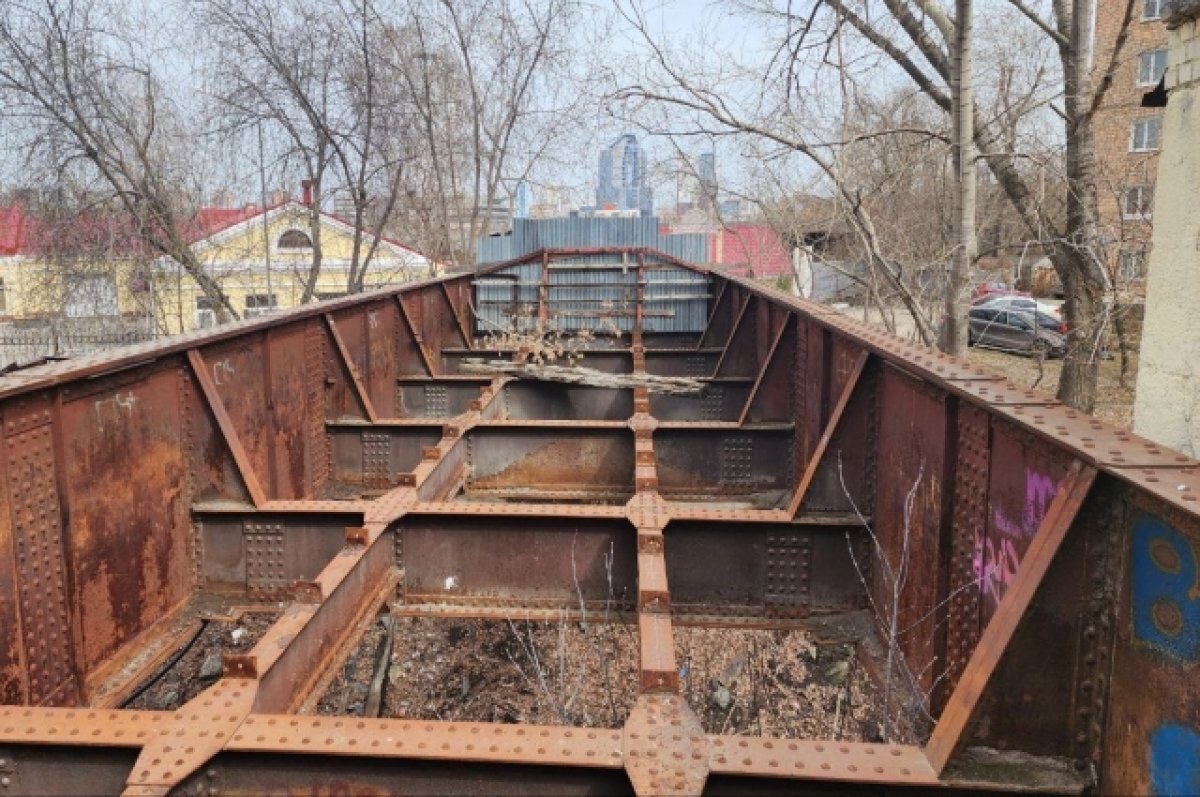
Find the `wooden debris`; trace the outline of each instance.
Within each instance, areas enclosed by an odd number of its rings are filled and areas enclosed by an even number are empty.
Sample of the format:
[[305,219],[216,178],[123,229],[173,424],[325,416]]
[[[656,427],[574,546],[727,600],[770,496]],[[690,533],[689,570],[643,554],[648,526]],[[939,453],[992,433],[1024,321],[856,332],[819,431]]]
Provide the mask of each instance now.
[[534,363],[518,363],[500,360],[485,360],[472,358],[461,361],[460,370],[466,373],[487,374],[500,374],[521,378],[581,385],[603,388],[629,388],[644,387],[650,392],[677,395],[699,395],[705,390],[705,383],[700,380],[683,377],[671,377],[640,373],[634,374],[615,374],[581,366],[563,366]]

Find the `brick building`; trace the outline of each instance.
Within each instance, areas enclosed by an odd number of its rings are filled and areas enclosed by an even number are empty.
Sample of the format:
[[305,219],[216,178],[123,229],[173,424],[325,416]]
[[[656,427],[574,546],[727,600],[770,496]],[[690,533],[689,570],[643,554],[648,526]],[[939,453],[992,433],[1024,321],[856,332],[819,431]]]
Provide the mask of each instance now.
[[[1109,271],[1119,285],[1141,292],[1144,281],[1154,204],[1154,190],[1162,129],[1162,108],[1141,108],[1142,96],[1156,87],[1166,66],[1168,32],[1162,21],[1168,0],[1136,0],[1127,38],[1121,50],[1113,81],[1095,118],[1095,140],[1097,160],[1100,222],[1104,234]],[[1114,47],[1121,30],[1126,4],[1123,0],[1096,0],[1093,87],[1098,85],[1111,61]]]

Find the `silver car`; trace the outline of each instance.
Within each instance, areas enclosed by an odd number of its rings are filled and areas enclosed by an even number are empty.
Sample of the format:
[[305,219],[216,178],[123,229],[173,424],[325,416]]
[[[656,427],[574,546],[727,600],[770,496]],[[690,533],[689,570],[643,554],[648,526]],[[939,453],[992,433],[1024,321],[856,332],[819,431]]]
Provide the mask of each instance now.
[[968,338],[969,345],[1050,358],[1063,356],[1065,352],[1065,336],[1040,324],[1032,313],[989,307],[975,307],[968,312],[969,325]]

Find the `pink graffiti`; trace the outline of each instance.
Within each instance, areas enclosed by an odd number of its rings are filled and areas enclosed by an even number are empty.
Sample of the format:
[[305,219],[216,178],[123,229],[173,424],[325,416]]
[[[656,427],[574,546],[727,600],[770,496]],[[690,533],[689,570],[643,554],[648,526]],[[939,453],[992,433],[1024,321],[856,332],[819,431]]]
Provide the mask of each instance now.
[[1020,520],[1011,519],[998,507],[993,509],[992,521],[993,532],[985,539],[978,531],[973,541],[972,567],[977,586],[982,594],[988,596],[994,603],[998,603],[1004,592],[1014,579],[1024,551],[1037,530],[1059,488],[1059,482],[1048,475],[1027,469],[1025,475],[1026,481],[1025,500]]
[[1002,539],[998,542],[990,538],[984,538],[977,532],[975,536],[972,566],[977,585],[981,593],[997,604],[1007,587],[1015,576],[1021,558],[1011,540]]

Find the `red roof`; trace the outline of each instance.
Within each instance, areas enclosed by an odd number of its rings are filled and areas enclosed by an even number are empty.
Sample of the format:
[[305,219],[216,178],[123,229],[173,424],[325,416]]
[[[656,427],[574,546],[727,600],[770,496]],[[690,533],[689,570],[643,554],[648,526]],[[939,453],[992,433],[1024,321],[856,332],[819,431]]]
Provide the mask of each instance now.
[[[52,234],[50,225],[26,211],[22,203],[18,202],[8,206],[0,206],[0,256],[7,256],[43,252],[52,247],[78,247],[80,251],[103,245],[108,252],[135,255],[145,251],[144,243],[131,225],[121,216],[89,216],[84,214],[72,219],[72,223]],[[181,231],[189,242],[196,243],[217,233],[258,217],[281,206],[273,205],[264,209],[256,204],[237,208],[211,207],[201,208],[194,218],[183,224]],[[400,241],[381,236],[381,241],[417,254],[421,253]],[[347,225],[353,224],[329,213],[322,213],[325,217]]]
[[[74,244],[82,248],[101,244],[114,253],[133,255],[144,252],[144,243],[131,224],[121,216],[101,216],[82,214],[72,219],[67,236],[62,233],[64,228],[52,235],[48,224],[42,219],[28,212],[22,203],[18,202],[8,206],[0,206],[0,256],[26,255],[44,251],[51,246],[70,246]],[[194,242],[262,214],[260,206],[250,205],[239,208],[202,207],[194,219],[183,225],[184,237]]]
[[193,241],[202,239],[222,230],[228,228],[259,215],[262,210],[254,204],[240,208],[207,207],[199,209],[193,225],[189,225],[189,236]]
[[728,225],[710,234],[709,247],[709,259],[716,264],[726,266],[726,271],[739,276],[776,277],[790,273],[790,256],[776,232],[768,225],[741,223]]

